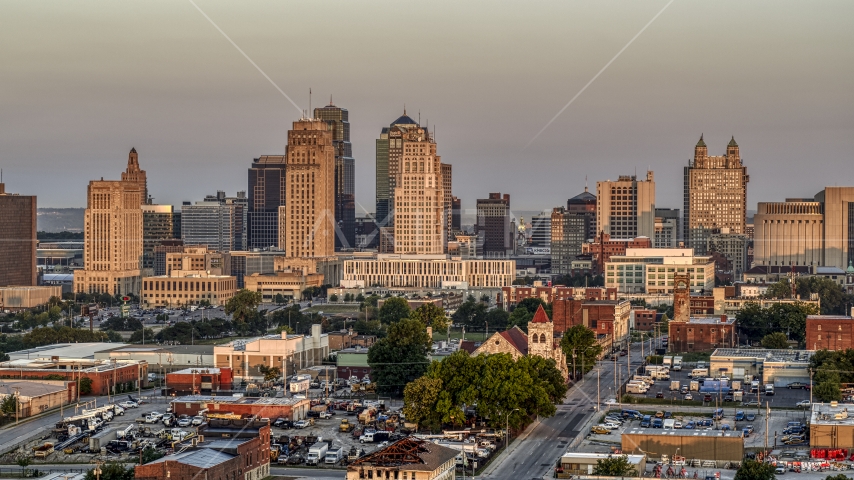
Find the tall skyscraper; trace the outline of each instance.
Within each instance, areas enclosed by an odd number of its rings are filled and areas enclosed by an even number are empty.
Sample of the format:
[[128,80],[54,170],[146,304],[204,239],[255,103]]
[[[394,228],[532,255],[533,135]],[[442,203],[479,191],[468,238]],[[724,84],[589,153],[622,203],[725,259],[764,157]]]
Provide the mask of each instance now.
[[175,211],[172,205],[156,205],[146,204],[142,207],[143,223],[143,251],[142,268],[148,275],[152,275],[155,270],[155,249],[165,243],[170,244],[181,239],[181,213]]
[[[431,134],[419,126],[412,125],[408,128],[391,127],[389,142],[397,139],[395,133],[400,133],[400,148],[401,152],[395,165],[390,162],[390,171],[396,171],[395,187],[391,202],[394,209],[394,253],[407,254],[444,254],[446,241],[445,232],[445,218],[444,183],[442,176],[441,158],[436,153],[436,144]],[[394,152],[395,148],[390,148],[390,152]]]
[[454,232],[458,232],[462,231],[461,224],[461,218],[462,210],[461,201],[457,196],[452,196],[451,204],[452,208],[451,223],[451,230]]
[[687,247],[694,248],[695,254],[702,255],[706,253],[707,240],[711,234],[720,232],[722,228],[728,228],[731,234],[744,234],[746,221],[746,189],[749,177],[740,157],[739,148],[733,137],[727,147],[726,156],[710,156],[702,135],[695,147],[694,159],[684,169],[684,206],[683,237]]
[[452,164],[441,163],[441,167],[443,195],[444,220],[446,238],[445,243],[447,248],[447,242],[452,241],[455,239],[453,227],[453,216],[454,198],[452,192]]
[[510,216],[510,194],[490,193],[487,199],[477,199],[476,205],[477,215],[477,222],[476,231],[478,244],[477,251],[485,257],[502,258],[513,253],[513,242],[515,233],[511,227]]
[[596,228],[615,239],[629,239],[639,237],[654,238],[655,208],[655,185],[653,171],[648,171],[645,180],[638,180],[636,176],[620,176],[617,181],[603,181],[597,182],[597,209]]
[[585,191],[567,200],[567,212],[583,215],[588,217],[587,230],[584,234],[584,241],[592,240],[597,235],[597,224],[596,220],[597,210],[596,208],[597,202],[596,196],[589,192],[587,186],[585,186]]
[[293,129],[288,132],[288,144],[286,158],[286,183],[287,199],[284,206],[279,207],[279,248],[285,251],[288,257],[324,257],[334,255],[335,216],[335,148],[333,144],[333,129],[323,120],[303,118],[293,123]]
[[246,204],[245,192],[238,192],[238,197],[226,197],[225,192],[219,190],[215,196],[211,195],[206,196],[204,201],[193,203],[185,202],[182,207],[181,218],[181,236],[185,246],[205,246],[208,250],[220,252],[240,251],[245,249],[244,238],[244,225]]
[[587,234],[591,231],[590,224],[592,216],[587,212],[579,211],[571,212],[561,207],[553,209],[550,222],[551,230],[551,274],[563,275],[570,274],[572,269],[572,261],[582,253],[582,246],[586,240]]
[[355,166],[350,139],[350,133],[349,114],[347,109],[336,106],[330,102],[328,106],[314,109],[314,117],[327,123],[332,129],[333,145],[335,152],[335,171],[334,175],[336,232],[335,233],[335,251],[356,248],[355,215]]
[[121,180],[130,183],[137,183],[142,194],[141,199],[141,203],[144,204],[150,203],[148,194],[146,172],[139,167],[138,156],[136,149],[132,148],[129,152],[127,170],[121,174]]
[[545,211],[532,217],[532,232],[530,244],[533,247],[550,248],[551,244],[551,217],[552,213]]
[[37,200],[35,196],[28,196],[6,193],[4,184],[0,182],[0,286],[35,286],[37,282],[36,251],[37,239],[36,235],[37,223]]
[[143,216],[141,207],[145,195],[144,174],[139,168],[135,150],[131,150],[127,171],[122,176],[122,181],[91,181],[88,186],[84,228],[84,269],[74,271],[74,291],[78,293],[106,293],[111,295],[140,294],[141,262],[143,254]]
[[417,122],[407,116],[404,108],[403,115],[390,124],[390,126],[382,129],[380,137],[376,142],[376,219],[380,227],[392,227],[394,218],[390,216],[393,212],[393,200],[403,143],[403,133],[407,128],[414,127],[420,128]]
[[827,187],[815,196],[815,200],[823,204],[824,217],[825,265],[839,268],[844,270],[854,262],[854,187]]
[[279,207],[285,204],[286,193],[285,180],[285,155],[265,155],[255,159],[248,171],[248,184],[247,241],[249,249],[263,249],[278,246],[278,213]]

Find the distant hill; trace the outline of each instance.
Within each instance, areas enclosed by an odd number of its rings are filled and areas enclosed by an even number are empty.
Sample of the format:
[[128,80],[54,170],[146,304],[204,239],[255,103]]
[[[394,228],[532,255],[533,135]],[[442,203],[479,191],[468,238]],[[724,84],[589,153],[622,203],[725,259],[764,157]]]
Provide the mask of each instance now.
[[37,230],[41,232],[83,232],[84,224],[84,208],[38,208],[37,215]]

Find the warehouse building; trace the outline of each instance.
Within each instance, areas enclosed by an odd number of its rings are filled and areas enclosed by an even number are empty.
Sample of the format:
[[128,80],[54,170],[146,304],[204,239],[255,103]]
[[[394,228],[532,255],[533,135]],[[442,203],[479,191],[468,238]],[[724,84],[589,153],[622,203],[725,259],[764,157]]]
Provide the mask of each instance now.
[[23,380],[11,381],[7,380],[0,383],[0,401],[10,396],[16,396],[18,400],[17,412],[9,412],[9,415],[25,418],[62,405],[67,405],[76,399],[76,382],[60,380]]
[[229,413],[237,415],[249,415],[259,418],[267,418],[274,419],[281,417],[293,421],[305,419],[310,408],[310,400],[297,398],[247,397],[214,396],[200,395],[191,395],[178,398],[172,401],[173,412],[177,415],[185,414],[192,416],[198,415],[200,411],[205,410],[209,413]]
[[9,379],[64,380],[73,381],[87,379],[91,381],[88,392],[81,387],[79,395],[88,395],[103,396],[109,393],[136,392],[141,388],[147,388],[148,363],[129,360],[113,360],[109,361],[78,358],[49,357],[28,360],[24,359],[0,362],[0,379]]
[[810,446],[814,449],[824,448],[835,449],[845,449],[850,450],[854,449],[854,407],[849,411],[850,405],[841,405],[836,402],[829,403],[813,403],[810,421]]
[[169,394],[185,395],[204,394],[208,394],[225,391],[230,393],[232,389],[232,374],[231,369],[224,367],[222,368],[189,368],[166,374],[166,384]]
[[[728,462],[741,462],[744,457],[744,443],[741,432],[732,432],[697,430],[667,430],[632,428],[622,434],[622,451],[627,454],[645,454],[650,457],[655,458],[665,455],[671,458],[675,455],[685,456],[686,464],[697,467],[718,467]],[[712,466],[709,462],[715,462]]]
[[802,350],[733,348],[718,348],[711,354],[709,372],[710,376],[726,375],[735,380],[742,379],[748,375],[761,379],[763,384],[772,384],[776,387],[785,387],[794,382],[810,384],[809,364],[814,352]]

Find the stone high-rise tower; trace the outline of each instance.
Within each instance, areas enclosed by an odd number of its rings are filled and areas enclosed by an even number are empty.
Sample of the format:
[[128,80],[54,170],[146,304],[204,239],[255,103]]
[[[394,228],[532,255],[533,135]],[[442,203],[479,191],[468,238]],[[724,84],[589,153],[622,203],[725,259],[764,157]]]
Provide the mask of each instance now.
[[140,168],[139,164],[137,151],[133,147],[129,152],[127,168],[126,171],[121,174],[121,179],[123,182],[134,183],[138,184],[141,195],[141,204],[149,204],[149,198],[148,194],[146,172]]
[[739,147],[733,137],[727,147],[725,156],[710,156],[702,135],[696,146],[693,160],[684,169],[684,233],[683,237],[687,247],[693,247],[696,255],[706,255],[708,237],[714,233],[720,233],[722,228],[728,228],[729,233],[744,234],[746,226],[746,188],[749,178],[740,156]]
[[293,129],[288,132],[288,143],[286,155],[286,198],[285,205],[279,207],[279,248],[285,251],[287,256],[292,258],[325,257],[334,255],[335,215],[335,152],[331,127],[326,121],[310,118],[304,118],[293,123]]

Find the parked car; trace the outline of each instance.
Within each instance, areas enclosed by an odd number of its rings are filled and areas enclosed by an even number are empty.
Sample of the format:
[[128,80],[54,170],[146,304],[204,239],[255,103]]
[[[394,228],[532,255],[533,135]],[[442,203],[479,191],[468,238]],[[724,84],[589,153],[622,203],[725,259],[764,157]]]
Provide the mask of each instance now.
[[610,430],[604,427],[598,425],[591,427],[591,432],[595,434],[609,434]]
[[138,404],[134,402],[129,401],[125,401],[119,403],[120,406],[127,409],[132,408],[137,408]]
[[727,402],[732,402],[734,398],[732,394],[731,393],[724,395],[724,401]]
[[804,389],[806,385],[804,383],[800,382],[792,382],[787,385],[788,390],[789,389]]
[[754,428],[753,425],[748,425],[744,427],[743,430],[746,430],[750,432],[748,433],[752,433],[754,432]]
[[664,418],[664,412],[660,411],[659,411],[654,414],[655,418],[660,418],[658,419]]
[[811,404],[809,400],[804,400],[797,403],[796,406],[800,408],[810,408],[811,406]]
[[687,400],[693,400],[693,395],[690,393],[686,393],[684,399]]
[[712,400],[712,395],[708,393],[707,392],[704,396],[704,402],[711,402]]
[[659,392],[656,394],[656,398],[664,398],[664,396],[663,392]]
[[284,424],[286,420],[286,419],[282,417],[278,417],[274,423],[273,424],[274,427],[282,427]]
[[745,420],[748,421],[754,421],[756,417],[756,415],[752,413],[747,413],[745,416]]
[[695,429],[696,427],[696,426],[695,422],[691,421],[688,421],[683,427],[683,429]]
[[783,466],[777,466],[775,469],[775,474],[781,475],[786,473],[786,468]]
[[305,420],[300,420],[294,423],[294,428],[301,429],[305,428],[309,426],[309,422]]
[[742,406],[747,407],[757,407],[760,405],[759,404],[758,400],[757,400],[753,399],[755,400],[751,400],[742,403]]
[[675,421],[674,424],[674,429],[683,429],[683,424],[679,421]]
[[204,416],[199,415],[192,417],[191,424],[193,426],[198,426],[202,425],[205,421],[205,420]]
[[177,427],[189,427],[191,424],[192,420],[189,416],[183,415],[178,419],[177,423]]
[[680,389],[680,393],[684,395],[687,394],[689,394],[689,390],[687,385],[683,385]]
[[735,421],[743,421],[745,416],[744,411],[736,411],[735,417]]
[[671,419],[672,417],[672,413],[668,411],[664,413],[664,419]]

